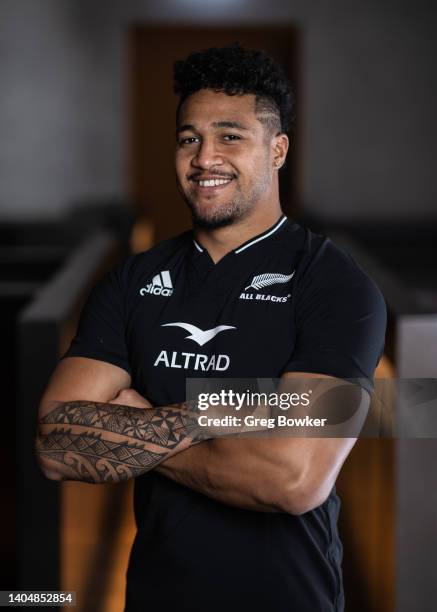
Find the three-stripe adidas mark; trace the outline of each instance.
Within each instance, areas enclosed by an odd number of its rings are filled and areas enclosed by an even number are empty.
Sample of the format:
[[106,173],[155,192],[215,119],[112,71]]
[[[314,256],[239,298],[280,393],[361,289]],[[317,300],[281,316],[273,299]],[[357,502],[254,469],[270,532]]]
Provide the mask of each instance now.
[[173,287],[169,271],[165,270],[154,276],[151,283],[140,289],[140,295],[150,294],[157,295],[161,295],[167,297],[171,296],[173,292]]

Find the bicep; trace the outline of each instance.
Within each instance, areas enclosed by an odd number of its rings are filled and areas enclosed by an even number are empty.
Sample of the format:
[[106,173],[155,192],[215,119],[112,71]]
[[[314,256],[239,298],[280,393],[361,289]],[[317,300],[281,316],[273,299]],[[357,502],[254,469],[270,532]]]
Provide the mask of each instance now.
[[290,447],[294,456],[299,456],[306,474],[321,482],[324,478],[334,480],[357,438],[367,416],[373,384],[373,374],[383,350],[386,324],[386,308],[383,296],[372,280],[354,266],[337,257],[334,261],[335,266],[312,278],[302,290],[296,305],[297,338],[295,347],[281,379],[281,388],[290,387],[293,382],[295,392],[308,392],[309,379],[320,379],[311,381],[313,391],[308,411],[312,417],[327,418],[327,427],[322,429],[321,437],[308,428],[305,437],[290,437]]
[[281,449],[284,454],[285,463],[289,460],[294,466],[299,478],[302,497],[308,499],[308,505],[315,507],[324,501],[329,494],[344,463],[355,443],[367,416],[370,400],[370,394],[360,386],[335,377],[309,372],[288,372],[281,377],[279,389],[283,392],[286,390],[301,393],[311,388],[313,392],[308,410],[309,415],[319,418],[326,418],[326,426],[323,430],[322,435],[311,432],[311,427],[305,428],[305,435],[288,437],[277,442],[277,450]]
[[131,383],[130,374],[122,368],[107,362],[95,359],[73,356],[62,359],[55,369],[40,402],[39,413],[40,418],[49,412],[53,401],[62,402],[84,400],[103,402],[107,402],[114,398],[121,390],[129,388]]

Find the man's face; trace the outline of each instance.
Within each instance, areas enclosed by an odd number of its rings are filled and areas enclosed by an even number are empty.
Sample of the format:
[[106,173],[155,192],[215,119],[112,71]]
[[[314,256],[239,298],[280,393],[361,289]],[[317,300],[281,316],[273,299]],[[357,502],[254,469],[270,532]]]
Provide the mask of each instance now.
[[232,96],[206,89],[189,96],[182,105],[178,118],[176,156],[175,160],[178,189],[191,210],[196,226],[212,229],[228,225],[247,216],[257,205],[261,205],[271,194],[273,173],[271,137],[266,133],[266,129],[257,118],[255,112],[255,96],[250,94]]

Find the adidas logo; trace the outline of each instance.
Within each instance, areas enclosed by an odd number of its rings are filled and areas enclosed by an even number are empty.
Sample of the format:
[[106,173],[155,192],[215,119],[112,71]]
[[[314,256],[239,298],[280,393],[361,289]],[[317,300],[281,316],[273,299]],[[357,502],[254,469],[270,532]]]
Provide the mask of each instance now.
[[170,297],[173,292],[173,286],[171,280],[169,271],[165,270],[154,276],[151,283],[148,284],[139,291],[140,295],[150,294],[155,295],[161,295],[166,297]]

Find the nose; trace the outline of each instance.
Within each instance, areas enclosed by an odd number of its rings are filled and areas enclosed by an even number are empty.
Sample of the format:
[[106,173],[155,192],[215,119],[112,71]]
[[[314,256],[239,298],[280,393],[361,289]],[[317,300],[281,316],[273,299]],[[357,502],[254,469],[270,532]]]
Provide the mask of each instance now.
[[211,167],[223,164],[223,159],[217,150],[213,141],[208,139],[204,139],[200,143],[196,153],[192,160],[192,165],[197,168],[201,169],[205,169],[209,170]]

